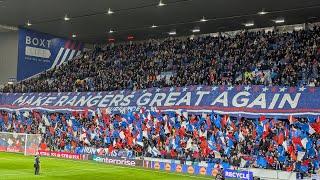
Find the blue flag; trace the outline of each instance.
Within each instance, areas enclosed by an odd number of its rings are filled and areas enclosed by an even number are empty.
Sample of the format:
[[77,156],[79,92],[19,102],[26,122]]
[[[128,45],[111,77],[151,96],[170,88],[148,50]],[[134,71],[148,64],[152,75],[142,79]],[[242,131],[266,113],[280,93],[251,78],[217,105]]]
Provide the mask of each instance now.
[[216,117],[218,118],[214,118],[214,123],[216,127],[220,129],[221,127],[221,117],[219,116]]
[[266,168],[267,166],[267,162],[265,158],[261,156],[258,156],[257,161],[257,165],[261,167]]

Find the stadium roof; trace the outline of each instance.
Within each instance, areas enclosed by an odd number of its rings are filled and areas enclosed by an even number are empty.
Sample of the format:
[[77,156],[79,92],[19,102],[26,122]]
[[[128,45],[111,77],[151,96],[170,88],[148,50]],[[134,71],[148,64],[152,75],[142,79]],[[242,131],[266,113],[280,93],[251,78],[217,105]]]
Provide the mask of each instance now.
[[[82,0],[0,0],[0,24],[11,26],[21,26],[63,37],[67,37],[71,38],[73,34],[77,35],[77,39],[84,42],[107,42],[109,38],[113,38],[117,42],[126,41],[129,36],[133,36],[137,40],[168,37],[168,32],[175,31],[178,36],[193,34],[192,29],[200,30],[200,33],[220,32],[241,29],[245,28],[244,23],[249,23],[250,28],[274,26],[275,24],[274,20],[283,18],[286,21],[282,24],[294,24],[312,21],[319,21],[320,15],[320,4],[319,0],[217,0],[161,0],[163,6],[159,6],[159,0],[92,0],[88,1]],[[257,13],[263,10],[269,13],[262,15]],[[29,22],[29,26],[25,25]]]

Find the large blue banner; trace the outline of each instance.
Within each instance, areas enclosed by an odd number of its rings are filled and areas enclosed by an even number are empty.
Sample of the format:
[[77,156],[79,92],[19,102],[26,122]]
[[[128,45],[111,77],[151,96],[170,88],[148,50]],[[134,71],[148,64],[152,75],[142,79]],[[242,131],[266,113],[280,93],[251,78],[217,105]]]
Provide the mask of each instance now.
[[320,115],[320,101],[319,103],[320,92],[319,88],[309,87],[286,87],[246,86],[187,86],[189,87],[153,88],[143,90],[133,91],[126,90],[109,92],[87,92],[53,93],[19,93],[13,94],[7,93],[1,95],[1,107],[9,110],[13,109],[34,108],[50,110],[82,110],[85,108],[92,110],[99,108],[108,108],[110,112],[117,112],[138,111],[142,107],[152,110],[154,108],[165,111],[174,111],[179,110],[193,112],[213,112],[240,115],[254,116],[267,115],[288,117],[288,115],[304,115],[313,116]]
[[19,81],[46,70],[55,67],[56,65],[60,65],[64,62],[73,58],[80,54],[83,48],[83,43],[81,43],[56,37],[51,35],[30,30],[26,29],[19,29],[18,59],[17,76],[17,80]]

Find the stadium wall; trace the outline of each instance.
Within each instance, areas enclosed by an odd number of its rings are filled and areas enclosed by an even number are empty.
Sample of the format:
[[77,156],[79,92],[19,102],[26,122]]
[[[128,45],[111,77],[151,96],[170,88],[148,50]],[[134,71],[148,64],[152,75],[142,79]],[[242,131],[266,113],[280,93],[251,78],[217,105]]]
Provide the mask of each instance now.
[[11,31],[7,32],[0,32],[0,84],[2,85],[8,82],[8,79],[16,79],[17,69],[17,64],[18,58],[17,60],[18,48],[18,32],[16,31]]

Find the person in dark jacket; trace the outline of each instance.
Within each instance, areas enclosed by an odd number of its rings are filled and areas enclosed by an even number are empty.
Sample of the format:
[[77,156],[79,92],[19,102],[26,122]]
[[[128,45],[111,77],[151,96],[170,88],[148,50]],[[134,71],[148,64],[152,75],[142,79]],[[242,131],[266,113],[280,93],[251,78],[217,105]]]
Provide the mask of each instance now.
[[35,171],[35,175],[39,175],[40,167],[40,159],[38,155],[36,156],[35,157],[34,167]]

